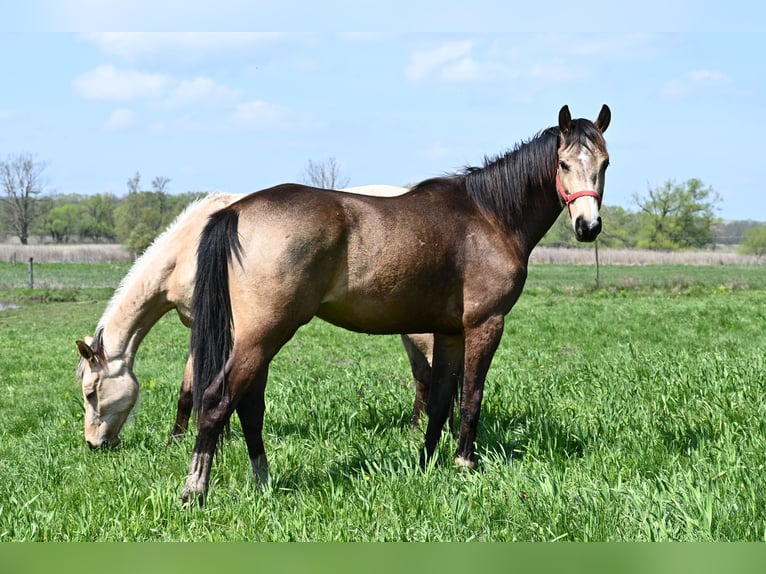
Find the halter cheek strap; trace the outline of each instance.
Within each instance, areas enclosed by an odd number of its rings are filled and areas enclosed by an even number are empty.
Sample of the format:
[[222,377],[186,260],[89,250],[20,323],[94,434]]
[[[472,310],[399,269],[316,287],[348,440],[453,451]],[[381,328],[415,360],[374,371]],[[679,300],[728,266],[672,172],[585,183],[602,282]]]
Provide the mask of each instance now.
[[565,204],[571,215],[571,209],[570,205],[578,198],[586,196],[594,197],[596,200],[599,208],[601,207],[602,199],[600,195],[593,190],[582,190],[568,195],[561,181],[557,171],[556,178],[556,187],[557,191],[565,203]]

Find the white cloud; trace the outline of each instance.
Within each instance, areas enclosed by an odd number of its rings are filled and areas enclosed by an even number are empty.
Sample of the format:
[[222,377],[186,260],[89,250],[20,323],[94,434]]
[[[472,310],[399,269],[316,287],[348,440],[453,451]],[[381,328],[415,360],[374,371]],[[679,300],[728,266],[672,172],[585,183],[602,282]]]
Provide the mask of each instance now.
[[722,73],[708,70],[698,70],[689,73],[680,78],[669,81],[661,88],[661,95],[671,98],[685,97],[706,90],[724,88],[730,86],[731,82],[728,76]]
[[406,70],[406,74],[409,79],[416,81],[423,80],[430,76],[443,70],[445,66],[453,66],[453,77],[455,72],[454,67],[458,62],[464,62],[469,59],[470,54],[474,46],[474,41],[457,41],[455,42],[446,42],[432,49],[416,52],[412,56],[409,64]]
[[481,75],[480,65],[472,58],[466,57],[445,65],[442,70],[442,76],[445,80],[461,82],[479,79]]
[[240,93],[236,90],[217,83],[209,77],[197,77],[190,80],[183,80],[177,83],[170,91],[168,95],[161,103],[164,107],[175,108],[197,105],[213,105],[221,103],[234,102],[240,98]]
[[280,123],[284,118],[284,110],[279,106],[263,101],[249,101],[237,104],[234,113],[234,120],[239,124],[243,124],[247,126],[260,128],[274,126]]
[[113,110],[104,127],[110,130],[117,130],[129,127],[135,124],[135,114],[131,109],[123,108]]
[[170,82],[169,77],[159,74],[152,74],[129,69],[119,69],[109,65],[103,65],[74,79],[73,86],[76,92],[88,99],[115,101],[131,101],[141,99],[155,99],[163,96],[167,89]]
[[225,52],[241,52],[248,51],[281,38],[285,35],[279,33],[189,32],[159,33],[144,32],[110,32],[106,33],[86,33],[79,36],[82,40],[94,44],[107,55],[118,57],[130,62],[135,62],[155,57],[160,54],[187,59],[197,59],[211,55],[219,56]]

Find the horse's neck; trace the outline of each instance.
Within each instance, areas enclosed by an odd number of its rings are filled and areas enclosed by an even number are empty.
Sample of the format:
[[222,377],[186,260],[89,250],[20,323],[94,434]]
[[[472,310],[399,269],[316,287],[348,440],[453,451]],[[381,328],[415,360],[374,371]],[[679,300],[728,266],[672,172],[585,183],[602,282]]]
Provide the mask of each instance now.
[[175,266],[175,255],[164,250],[154,250],[154,257],[142,257],[132,268],[113,297],[99,322],[99,327],[103,332],[103,343],[105,355],[110,360],[123,360],[131,368],[138,347],[145,336],[155,323],[168,311],[173,308],[173,303],[168,300],[168,283]]
[[116,292],[99,322],[99,327],[102,331],[104,352],[109,360],[124,360],[131,369],[136,350],[147,333],[162,316],[175,307],[185,325],[189,323],[189,310],[196,257],[197,239],[210,214],[243,197],[236,194],[216,193],[188,206],[135,263]]
[[555,181],[552,181],[548,187],[536,191],[534,195],[528,194],[529,200],[520,211],[519,221],[514,222],[514,228],[512,232],[516,235],[519,247],[527,261],[534,247],[538,244],[553,225],[561,213],[562,207],[555,190]]

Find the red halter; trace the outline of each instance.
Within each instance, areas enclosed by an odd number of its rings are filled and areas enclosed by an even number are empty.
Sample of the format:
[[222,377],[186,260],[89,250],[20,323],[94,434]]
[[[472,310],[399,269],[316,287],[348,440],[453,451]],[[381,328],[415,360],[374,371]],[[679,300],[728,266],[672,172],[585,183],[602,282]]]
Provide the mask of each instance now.
[[557,171],[556,178],[556,188],[559,194],[564,201],[569,213],[571,214],[570,204],[580,197],[587,196],[593,197],[596,199],[599,208],[601,207],[602,199],[598,193],[592,190],[582,190],[568,195],[560,180],[559,175]]

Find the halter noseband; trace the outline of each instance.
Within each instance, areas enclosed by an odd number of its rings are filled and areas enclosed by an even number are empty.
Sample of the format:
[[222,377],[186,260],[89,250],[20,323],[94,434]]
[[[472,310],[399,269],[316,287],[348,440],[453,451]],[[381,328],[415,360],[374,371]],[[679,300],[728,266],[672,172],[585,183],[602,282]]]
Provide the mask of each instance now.
[[596,200],[599,208],[601,207],[602,199],[600,195],[593,190],[582,190],[568,195],[564,188],[557,171],[555,180],[557,191],[565,203],[566,206],[571,217],[571,204],[578,198],[586,196],[594,197]]

